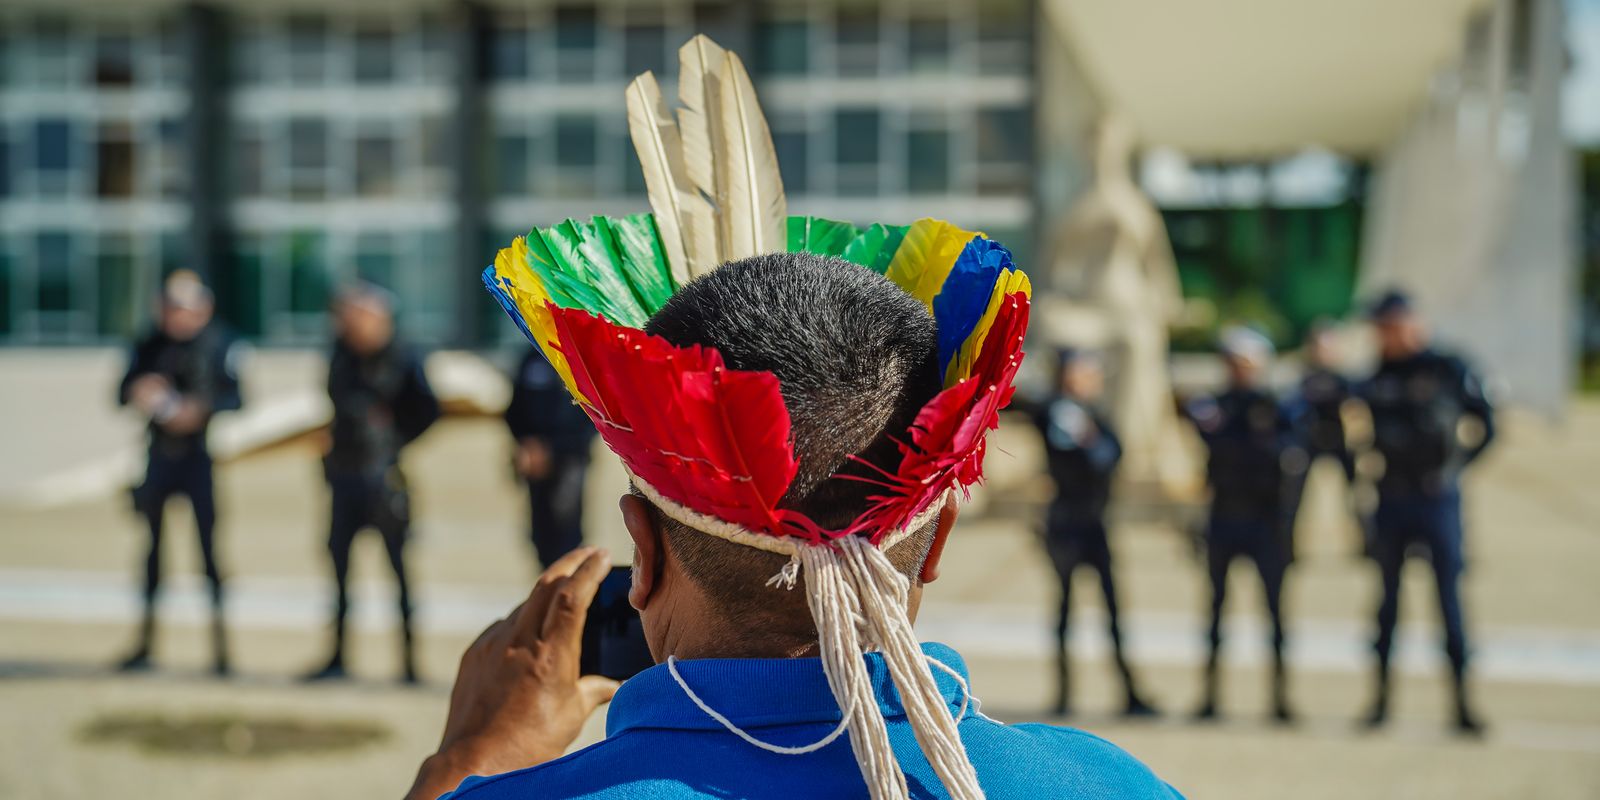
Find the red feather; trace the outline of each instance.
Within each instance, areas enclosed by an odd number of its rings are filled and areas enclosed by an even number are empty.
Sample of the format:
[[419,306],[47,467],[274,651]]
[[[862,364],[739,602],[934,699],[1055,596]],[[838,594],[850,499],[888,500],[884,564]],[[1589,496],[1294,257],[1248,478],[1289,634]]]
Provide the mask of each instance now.
[[607,445],[622,458],[632,472],[673,502],[751,530],[779,535],[788,532],[777,506],[796,470],[790,439],[790,421],[774,374],[726,369],[717,351],[696,346],[681,348],[638,330],[619,326],[581,310],[552,308],[562,351],[573,368],[574,384],[591,402],[586,408]]

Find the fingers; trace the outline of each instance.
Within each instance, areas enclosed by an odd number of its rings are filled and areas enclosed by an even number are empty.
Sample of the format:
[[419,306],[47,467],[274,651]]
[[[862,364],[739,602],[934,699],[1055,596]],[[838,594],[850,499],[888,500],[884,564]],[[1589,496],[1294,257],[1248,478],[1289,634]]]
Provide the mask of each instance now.
[[539,578],[528,598],[511,619],[513,640],[530,643],[541,638],[545,619],[552,601],[561,586],[591,557],[601,551],[591,546],[584,546],[571,551],[549,566]]
[[597,550],[584,560],[572,576],[565,581],[556,589],[544,621],[540,638],[550,643],[570,646],[575,653],[581,645],[582,631],[588,610],[601,583],[611,569],[608,551]]
[[578,687],[586,712],[591,712],[598,706],[609,702],[613,697],[621,684],[613,679],[597,675],[590,675],[579,678]]

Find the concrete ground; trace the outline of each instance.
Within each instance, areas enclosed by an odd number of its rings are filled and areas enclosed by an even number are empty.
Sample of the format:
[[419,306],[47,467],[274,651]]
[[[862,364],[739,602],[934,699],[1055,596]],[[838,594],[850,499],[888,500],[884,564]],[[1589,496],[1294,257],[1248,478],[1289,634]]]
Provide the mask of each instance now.
[[[306,687],[292,679],[322,658],[329,595],[322,546],[325,497],[312,447],[290,443],[221,468],[222,554],[232,579],[235,679],[221,682],[205,677],[205,616],[190,525],[184,513],[173,513],[157,672],[128,678],[108,669],[131,642],[143,534],[120,496],[42,508],[35,503],[0,507],[0,797],[331,798],[399,796],[438,737],[456,659],[470,638],[524,595],[536,570],[523,533],[524,499],[510,478],[504,433],[493,419],[451,419],[428,434],[408,456],[419,518],[412,554],[421,612],[424,688],[397,686],[391,586],[378,542],[359,541],[354,577],[359,585],[352,683]],[[1561,427],[1512,416],[1502,444],[1470,478],[1468,509],[1472,565],[1466,590],[1478,652],[1477,694],[1491,731],[1479,742],[1446,734],[1445,684],[1439,678],[1430,576],[1418,564],[1408,570],[1395,723],[1373,736],[1353,725],[1367,699],[1366,644],[1376,575],[1352,554],[1355,539],[1341,512],[1341,491],[1326,469],[1317,477],[1289,590],[1296,727],[1266,723],[1259,594],[1252,575],[1240,568],[1233,576],[1224,723],[1196,726],[1184,717],[1197,701],[1203,579],[1186,537],[1159,525],[1128,521],[1115,531],[1122,597],[1136,665],[1149,692],[1168,715],[1155,722],[1128,723],[1112,715],[1118,691],[1104,655],[1097,588],[1087,572],[1075,588],[1078,715],[1069,721],[1123,745],[1191,798],[1600,798],[1600,494],[1592,489],[1600,458],[1600,402],[1581,401]],[[995,494],[961,522],[918,625],[924,638],[946,640],[966,653],[985,712],[1008,721],[1047,719],[1053,579],[1009,494]],[[602,458],[591,481],[589,535],[626,558],[613,509],[621,471]],[[1007,424],[990,468],[997,476],[1027,471],[1033,444],[1021,426]],[[373,729],[373,739],[347,748],[323,726],[349,723]],[[25,472],[26,451],[13,447],[3,456],[12,472]],[[210,721],[223,727],[220,737],[183,727]],[[158,732],[127,733],[129,719]],[[283,723],[291,733],[272,734],[267,723]]]

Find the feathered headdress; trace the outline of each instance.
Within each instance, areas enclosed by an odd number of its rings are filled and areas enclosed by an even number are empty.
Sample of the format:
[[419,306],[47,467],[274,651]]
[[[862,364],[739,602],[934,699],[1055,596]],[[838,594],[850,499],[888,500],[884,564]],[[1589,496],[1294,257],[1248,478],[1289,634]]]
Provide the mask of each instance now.
[[[934,519],[946,495],[980,480],[986,435],[1011,397],[1029,312],[1030,285],[1004,246],[939,219],[865,227],[813,217],[788,217],[771,136],[739,56],[698,35],[680,50],[679,109],[669,112],[651,72],[637,77],[627,89],[630,132],[643,166],[652,214],[567,222],[531,232],[500,252],[483,281],[530,340],[541,349],[643,494],[667,516],[708,534],[791,557],[770,585],[793,587],[802,568],[824,667],[873,798],[904,797],[907,792],[861,657],[865,649],[882,650],[904,701],[918,741],[953,797],[982,796],[973,771],[904,613],[909,583],[881,552]],[[728,369],[714,348],[676,346],[641,329],[682,285],[728,261],[782,251],[834,256],[880,273],[922,302],[936,321],[944,389],[926,404],[899,441],[900,466],[866,478],[879,486],[866,509],[843,528],[828,529],[779,504],[796,472],[787,411],[773,373]]]

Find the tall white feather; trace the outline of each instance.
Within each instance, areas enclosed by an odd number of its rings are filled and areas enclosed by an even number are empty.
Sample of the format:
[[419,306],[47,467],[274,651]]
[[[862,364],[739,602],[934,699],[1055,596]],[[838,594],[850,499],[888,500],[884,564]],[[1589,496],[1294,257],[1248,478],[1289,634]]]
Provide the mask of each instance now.
[[685,172],[693,191],[703,202],[680,204],[686,254],[692,276],[712,270],[725,261],[724,225],[720,225],[714,203],[718,196],[719,155],[724,152],[721,141],[721,131],[713,122],[721,106],[720,74],[726,51],[705,35],[697,35],[680,48],[679,95],[684,106],[677,111]]
[[720,108],[716,120],[722,147],[716,152],[721,158],[716,165],[718,222],[723,231],[723,259],[727,261],[785,250],[787,209],[777,158],[770,131],[745,67],[737,54],[726,50],[718,81]]
[[683,150],[678,128],[664,101],[654,73],[647,71],[631,81],[626,93],[630,135],[642,168],[648,197],[675,284],[682,287],[692,276],[686,253],[683,228],[683,199],[692,199],[688,193],[692,191],[683,163]]

